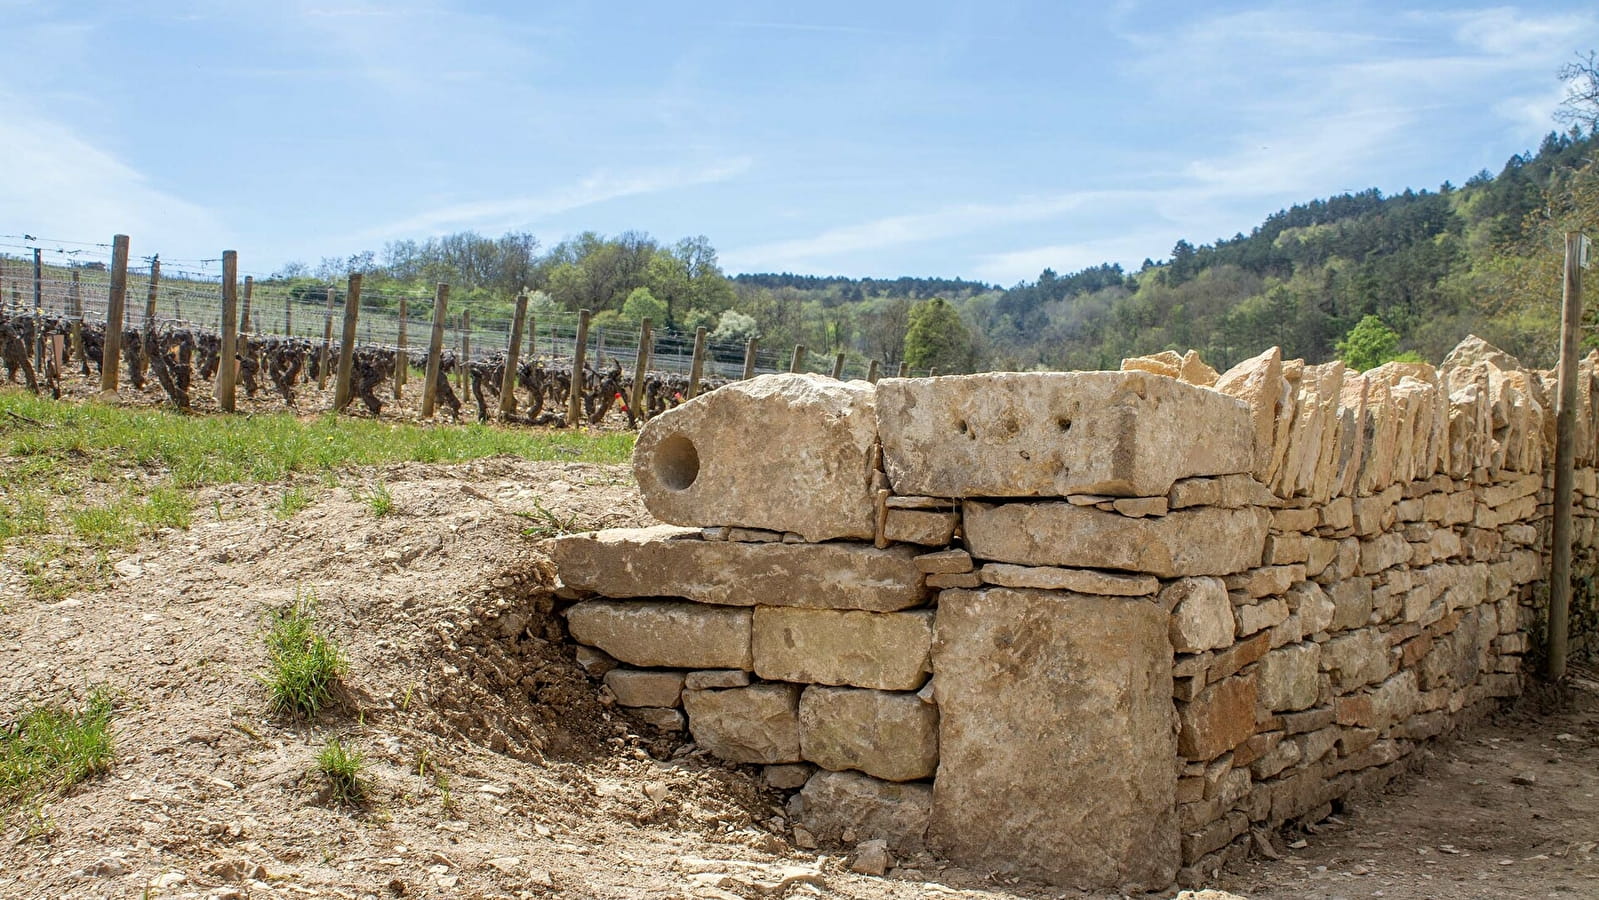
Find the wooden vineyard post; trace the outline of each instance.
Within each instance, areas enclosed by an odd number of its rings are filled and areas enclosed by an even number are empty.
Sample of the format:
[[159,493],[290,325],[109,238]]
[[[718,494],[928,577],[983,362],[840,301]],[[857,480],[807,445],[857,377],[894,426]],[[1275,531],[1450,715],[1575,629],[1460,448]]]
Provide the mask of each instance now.
[[652,321],[650,317],[645,317],[641,320],[639,342],[631,393],[629,400],[629,409],[640,423],[647,419],[644,396],[645,387],[653,344]]
[[423,418],[431,418],[435,412],[437,385],[441,372],[444,325],[447,313],[449,287],[448,283],[437,283],[432,324],[430,333],[421,413]]
[[286,294],[284,301],[284,337],[293,337],[293,298],[292,294]]
[[[160,266],[159,257],[151,259],[151,270],[145,308],[144,325],[142,333],[148,337],[154,334],[160,275]],[[144,365],[148,367],[150,362],[148,350],[150,343],[147,339],[142,346],[140,355]]]
[[470,385],[470,311],[462,309],[459,319],[460,341],[460,360],[458,364],[458,378],[459,390],[464,400]]
[[789,373],[799,373],[806,354],[806,348],[803,344],[798,344],[794,347]]
[[896,377],[903,378],[907,376],[908,369],[908,365],[905,361],[901,361],[898,366]]
[[243,290],[243,300],[240,318],[240,332],[248,334],[253,333],[252,321],[253,277],[248,275],[244,277]]
[[36,318],[34,358],[35,371],[43,376],[45,372],[45,343],[44,330],[42,326],[43,307],[42,284],[42,264],[41,249],[36,247],[33,251],[33,314]]
[[114,399],[117,391],[119,365],[126,294],[129,239],[127,235],[114,235],[107,317],[103,346],[101,372],[101,393],[107,399]]
[[83,310],[81,293],[80,272],[75,268],[71,271],[68,298],[68,314],[70,322],[70,344],[73,357],[81,363],[84,375],[88,372],[82,335]]
[[319,351],[318,382],[318,390],[325,390],[328,377],[330,361],[332,330],[332,317],[335,299],[335,288],[330,284],[326,290],[326,306],[324,316],[324,328],[323,341]]
[[703,372],[705,344],[707,335],[707,327],[699,326],[696,331],[691,363],[690,380],[688,392],[688,399],[692,399],[698,395]]
[[874,384],[879,380],[880,374],[880,362],[874,359],[870,361],[867,378],[868,382]]
[[1547,648],[1547,678],[1552,681],[1563,679],[1567,665],[1571,587],[1572,528],[1574,483],[1575,415],[1578,396],[1578,353],[1582,316],[1582,291],[1579,259],[1584,238],[1578,233],[1566,233],[1565,246],[1561,340],[1557,379],[1555,465],[1553,489],[1553,519],[1551,531],[1551,564]]
[[361,273],[351,273],[348,277],[348,284],[345,296],[343,322],[335,386],[334,412],[342,412],[351,400],[354,349],[355,345],[360,302],[360,294],[363,277]]
[[583,411],[583,392],[585,388],[584,367],[586,348],[591,311],[587,309],[580,310],[570,380],[566,419],[568,425],[573,427],[577,425]]
[[519,293],[516,300],[514,315],[508,340],[505,367],[502,379],[499,409],[501,420],[509,421],[515,416],[517,405],[516,389],[518,382],[518,372],[524,320],[528,303],[526,291]]
[[526,355],[530,362],[536,361],[537,357],[536,316],[529,315],[526,322],[527,340]]
[[833,367],[831,373],[831,377],[835,380],[840,380],[842,375],[846,356],[845,352],[836,353]]
[[747,342],[742,378],[746,380],[753,378],[756,371],[759,342],[758,337],[750,337]]
[[408,301],[403,296],[398,302],[397,341],[394,362],[393,389],[393,398],[397,401],[402,398],[402,392],[408,373],[409,358],[407,351],[407,333]]
[[237,251],[226,250],[222,258],[222,280],[221,347],[216,388],[219,406],[225,412],[234,413],[236,404],[235,391],[238,370],[236,358],[237,342]]

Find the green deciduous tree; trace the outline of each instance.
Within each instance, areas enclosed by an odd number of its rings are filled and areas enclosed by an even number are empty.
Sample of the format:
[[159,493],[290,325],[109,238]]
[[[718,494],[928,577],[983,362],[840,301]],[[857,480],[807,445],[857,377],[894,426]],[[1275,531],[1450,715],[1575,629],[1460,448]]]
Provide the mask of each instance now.
[[1421,361],[1414,353],[1396,353],[1401,336],[1386,325],[1379,316],[1367,314],[1336,345],[1340,357],[1347,365],[1359,371],[1365,371],[1391,361]]
[[911,308],[905,340],[904,360],[913,369],[932,367],[946,373],[969,371],[973,363],[973,346],[971,334],[955,308],[942,298],[934,298],[917,304]]

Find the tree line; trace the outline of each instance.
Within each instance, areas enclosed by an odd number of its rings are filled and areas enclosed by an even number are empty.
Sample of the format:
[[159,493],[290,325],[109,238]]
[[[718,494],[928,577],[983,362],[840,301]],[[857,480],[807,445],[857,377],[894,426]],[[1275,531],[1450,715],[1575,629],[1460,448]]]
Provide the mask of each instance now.
[[392,241],[380,251],[287,266],[276,275],[312,295],[352,271],[364,272],[374,290],[426,292],[443,280],[479,323],[509,319],[515,294],[530,291],[535,313],[592,309],[596,326],[633,328],[647,316],[659,330],[688,333],[705,326],[716,340],[739,341],[757,335],[769,346],[793,345],[947,372],[993,369],[1115,369],[1123,357],[1194,348],[1220,369],[1275,344],[1288,356],[1371,365],[1399,357],[1436,361],[1472,331],[1532,364],[1549,365],[1556,351],[1562,236],[1567,229],[1599,234],[1599,71],[1592,53],[1561,70],[1569,95],[1559,117],[1568,129],[1549,133],[1536,150],[1514,155],[1495,173],[1483,169],[1462,183],[1384,196],[1377,188],[1313,200],[1271,214],[1250,232],[1197,245],[1180,239],[1164,260],[1147,259],[1135,272],[1109,262],[1063,275],[1047,268],[1034,280],[1003,287],[961,279],[907,277],[884,279],[766,273],[727,275],[704,235],[667,243],[638,231],[609,236],[587,231],[545,248],[533,234],[515,231],[493,239],[470,231],[417,241]]

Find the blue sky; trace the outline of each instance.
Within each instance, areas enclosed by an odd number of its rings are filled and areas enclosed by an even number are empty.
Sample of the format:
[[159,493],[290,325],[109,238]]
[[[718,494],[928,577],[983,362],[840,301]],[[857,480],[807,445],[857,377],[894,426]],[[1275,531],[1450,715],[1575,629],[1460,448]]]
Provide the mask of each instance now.
[[456,230],[531,230],[547,245],[579,231],[645,230],[664,240],[705,233],[728,271],[960,276],[1007,284],[1055,269],[1165,257],[1178,237],[1201,243],[1248,230],[1266,215],[1296,201],[1375,186],[1387,192],[1458,182],[1540,142],[1562,93],[1554,72],[1576,52],[1599,48],[1599,5],[1584,3],[1495,6],[1370,3],[1257,4],[1009,2],[464,3],[451,0],[75,3],[0,0],[0,233],[92,241],[128,232],[136,255],[207,259],[232,248],[252,273]]

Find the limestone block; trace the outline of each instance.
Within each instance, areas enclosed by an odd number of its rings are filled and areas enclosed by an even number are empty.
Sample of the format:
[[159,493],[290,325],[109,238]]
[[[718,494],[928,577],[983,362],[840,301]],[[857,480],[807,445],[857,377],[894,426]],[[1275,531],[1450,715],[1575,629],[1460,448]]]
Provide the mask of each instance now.
[[971,572],[974,566],[970,553],[962,549],[951,549],[923,554],[915,557],[913,561],[919,571],[929,574],[955,574]]
[[1063,497],[1073,494],[1149,497],[1165,495],[1177,478],[1248,472],[1253,452],[1248,410],[1243,403],[1213,391],[1143,372],[1075,372],[1067,373],[998,373],[918,379],[886,379],[877,385],[877,414],[886,471],[896,493],[956,497]]
[[1279,419],[1283,411],[1283,384],[1281,351],[1274,347],[1255,357],[1241,362],[1220,376],[1214,387],[1219,392],[1243,401],[1249,406],[1253,473],[1257,479],[1266,480],[1271,463]]
[[643,601],[624,602],[596,600],[578,603],[566,611],[568,629],[575,641],[598,647],[618,660],[637,666],[652,667],[749,669],[752,665],[751,644],[751,610],[714,607],[685,602]]
[[933,802],[933,789],[925,783],[891,783],[854,772],[822,771],[813,774],[799,794],[803,807],[802,824],[820,841],[830,843],[853,842],[870,839],[884,840],[892,850],[904,854],[924,848]]
[[884,530],[885,539],[892,542],[900,542],[931,546],[944,546],[950,543],[959,521],[958,515],[954,512],[926,510],[890,509],[886,514]]
[[676,671],[659,671],[618,668],[605,673],[604,682],[615,697],[618,704],[627,707],[655,707],[668,708],[677,706],[684,686],[684,673]]
[[1334,685],[1341,691],[1351,690],[1386,679],[1392,670],[1391,657],[1386,636],[1376,629],[1368,628],[1354,631],[1328,640],[1323,646],[1320,664],[1322,669],[1332,673]]
[[976,572],[928,575],[926,579],[926,585],[931,589],[974,588],[983,584],[981,579]]
[[1333,615],[1327,630],[1338,631],[1364,627],[1369,621],[1375,602],[1370,578],[1360,577],[1339,581],[1333,585],[1330,594],[1334,610]]
[[1183,479],[1174,483],[1168,495],[1168,507],[1172,509],[1200,506],[1213,506],[1231,508],[1259,505],[1271,506],[1279,502],[1266,486],[1255,480],[1252,475],[1242,473],[1224,476]]
[[964,503],[963,523],[969,551],[978,559],[1027,565],[1107,568],[1147,573],[1163,577],[1228,574],[1259,564],[1270,519],[1268,510],[1253,507],[1241,509],[1195,508],[1175,511],[1163,517],[1136,519],[1062,502],[988,504],[977,500]]
[[1290,589],[1286,596],[1300,618],[1303,629],[1306,634],[1314,634],[1328,630],[1336,614],[1336,607],[1334,602],[1319,585],[1313,582],[1303,582]]
[[1063,592],[995,588],[946,592],[939,597],[934,658],[938,681],[940,763],[936,780],[930,838],[937,851],[971,868],[1099,887],[1130,885],[1161,889],[1175,876],[1179,854],[1174,812],[1175,787],[1171,655],[1165,610],[1147,600],[1095,597]]
[[1270,652],[1261,661],[1258,673],[1259,699],[1264,708],[1274,711],[1295,711],[1313,706],[1318,700],[1321,647],[1313,643],[1299,643],[1281,647]]
[[802,760],[799,734],[798,709],[799,685],[756,684],[748,687],[716,690],[684,691],[682,699],[691,732],[697,744],[728,762],[762,764],[796,763]]
[[1155,593],[1160,587],[1158,579],[1152,576],[1124,575],[1085,569],[1068,569],[1056,567],[1032,567],[1001,563],[988,563],[978,572],[984,583],[1006,587],[1063,590],[1108,596],[1143,596]]
[[937,707],[923,702],[916,694],[812,685],[803,691],[799,708],[801,751],[806,760],[833,771],[857,770],[877,778],[898,782],[932,778],[938,763]]
[[646,724],[663,731],[681,731],[685,724],[682,712],[675,708],[640,707],[632,709],[632,714]]
[[883,690],[914,690],[921,686],[930,670],[929,653],[933,630],[933,612],[924,610],[892,613],[764,607],[757,607],[754,616],[753,660],[755,670],[762,678],[779,681],[853,686]]
[[1176,652],[1191,653],[1232,645],[1235,635],[1233,608],[1224,585],[1218,577],[1190,577],[1176,580],[1161,591],[1160,599],[1171,612],[1169,638]]
[[1230,677],[1213,684],[1193,701],[1178,704],[1178,717],[1181,728],[1177,751],[1187,759],[1202,761],[1213,759],[1240,744],[1254,733],[1258,690],[1255,672]]
[[1362,540],[1359,566],[1361,574],[1374,574],[1409,561],[1412,549],[1401,534],[1389,532],[1368,540]]
[[1275,597],[1256,603],[1239,606],[1234,611],[1238,637],[1244,637],[1283,624],[1289,616],[1288,604],[1283,598]]
[[698,531],[667,526],[638,529],[616,529],[565,536],[545,543],[566,585],[613,598],[674,596],[706,603],[739,606],[756,605],[893,610],[919,605],[927,597],[922,575],[915,563],[916,549],[905,545],[880,550],[868,544],[845,542],[818,544],[757,543],[700,540]]
[[698,690],[720,688],[742,687],[750,684],[750,677],[747,671],[732,669],[718,669],[688,672],[684,676],[683,688],[690,690]]
[[737,526],[798,533],[808,541],[874,537],[873,445],[877,438],[873,386],[863,381],[843,382],[818,375],[774,374],[722,386],[651,419],[640,433],[633,456],[634,470],[647,509],[663,522],[697,526]]

